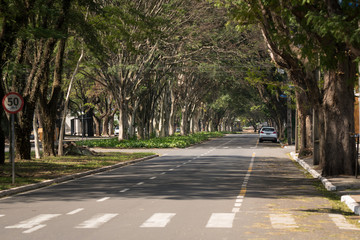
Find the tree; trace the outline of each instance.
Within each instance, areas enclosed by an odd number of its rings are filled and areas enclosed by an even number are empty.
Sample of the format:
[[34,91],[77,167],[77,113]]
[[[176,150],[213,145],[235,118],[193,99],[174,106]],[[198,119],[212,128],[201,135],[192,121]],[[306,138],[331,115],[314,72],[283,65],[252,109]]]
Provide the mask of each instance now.
[[[236,21],[240,24],[249,23],[258,23],[272,52],[283,59],[289,67],[290,76],[299,89],[306,85],[305,91],[309,99],[317,110],[320,117],[322,136],[320,140],[321,156],[321,164],[324,175],[354,174],[355,143],[350,133],[354,131],[353,106],[353,87],[356,71],[353,54],[347,44],[331,34],[325,34],[317,28],[322,24],[315,25],[311,23],[314,12],[319,11],[324,19],[332,20],[330,25],[335,23],[331,17],[333,9],[340,6],[336,1],[329,1],[331,7],[322,2],[298,1],[285,2],[281,1],[254,1],[243,1],[235,3],[231,6]],[[319,86],[315,79],[311,76],[317,64],[319,58],[324,70],[323,85]],[[299,73],[305,78],[300,78],[294,73]]]

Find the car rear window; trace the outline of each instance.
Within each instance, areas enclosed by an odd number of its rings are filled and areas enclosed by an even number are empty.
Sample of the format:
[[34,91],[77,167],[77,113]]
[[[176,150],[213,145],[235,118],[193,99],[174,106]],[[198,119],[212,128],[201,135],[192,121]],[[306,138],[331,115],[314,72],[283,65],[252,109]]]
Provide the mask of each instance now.
[[275,131],[275,129],[273,128],[263,128],[262,131]]

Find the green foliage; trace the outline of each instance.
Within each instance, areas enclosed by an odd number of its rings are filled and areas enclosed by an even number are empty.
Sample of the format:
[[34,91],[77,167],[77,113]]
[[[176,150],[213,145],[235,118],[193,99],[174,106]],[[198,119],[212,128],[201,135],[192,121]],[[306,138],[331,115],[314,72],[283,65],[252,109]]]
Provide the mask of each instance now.
[[119,148],[184,148],[189,146],[193,144],[199,143],[214,137],[220,137],[224,135],[219,132],[200,132],[202,133],[197,133],[186,136],[175,135],[175,136],[157,138],[153,138],[146,140],[134,140],[136,139],[118,141],[117,138],[108,139],[94,140],[80,141],[75,144],[82,145],[90,147],[96,147]]

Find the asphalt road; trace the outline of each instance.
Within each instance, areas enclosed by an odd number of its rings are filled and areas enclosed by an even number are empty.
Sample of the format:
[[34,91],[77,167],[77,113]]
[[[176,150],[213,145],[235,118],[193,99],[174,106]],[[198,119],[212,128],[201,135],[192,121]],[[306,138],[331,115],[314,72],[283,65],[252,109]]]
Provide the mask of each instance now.
[[314,180],[305,178],[302,172],[287,156],[288,150],[281,148],[279,144],[267,142],[258,144],[256,135],[230,135],[186,149],[169,150],[160,157],[134,165],[99,174],[0,200],[0,240],[29,239],[67,239],[137,239],[177,239],[182,240],[197,239],[360,239],[360,229],[346,221],[342,215],[331,211],[331,203],[320,195],[313,185]]

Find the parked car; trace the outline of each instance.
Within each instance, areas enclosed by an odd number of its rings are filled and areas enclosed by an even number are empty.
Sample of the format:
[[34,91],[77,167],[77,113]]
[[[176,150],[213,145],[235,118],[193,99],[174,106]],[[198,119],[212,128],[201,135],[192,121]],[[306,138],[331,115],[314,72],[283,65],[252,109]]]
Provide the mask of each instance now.
[[259,142],[268,141],[272,141],[276,143],[277,141],[277,133],[274,127],[262,127],[259,134]]
[[119,126],[116,126],[114,130],[114,135],[119,135]]

